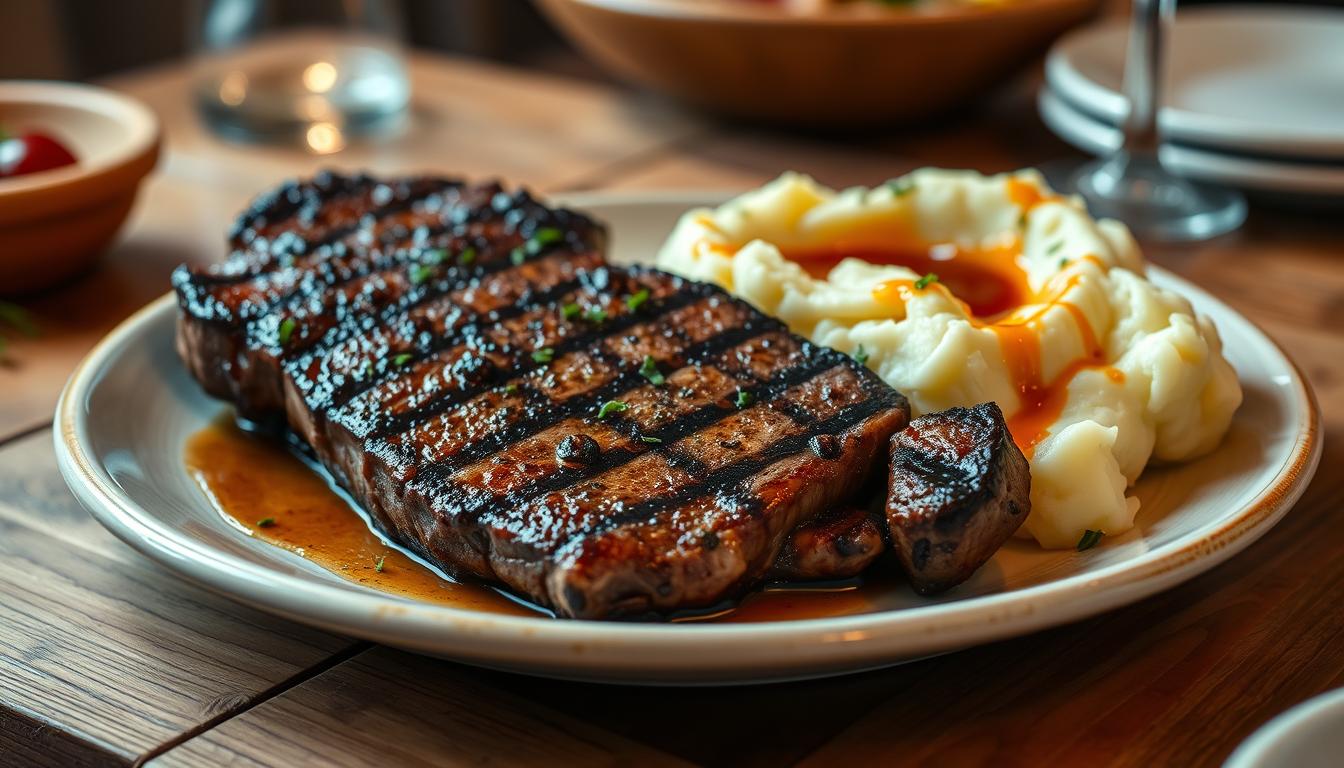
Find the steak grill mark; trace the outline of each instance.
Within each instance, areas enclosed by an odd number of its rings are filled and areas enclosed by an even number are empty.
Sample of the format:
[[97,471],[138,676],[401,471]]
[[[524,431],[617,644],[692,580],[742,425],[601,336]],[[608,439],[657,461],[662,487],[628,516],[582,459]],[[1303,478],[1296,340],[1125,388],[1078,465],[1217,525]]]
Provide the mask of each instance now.
[[[370,307],[381,313],[383,322],[391,322],[398,313],[407,311],[462,288],[470,281],[483,279],[512,267],[506,256],[513,247],[523,241],[522,235],[513,234],[503,247],[465,231],[453,231],[451,239],[444,241],[428,239],[412,244],[402,241],[380,258],[361,256],[366,268],[344,277],[333,276],[315,284],[325,292],[316,299],[303,293],[304,289],[314,287],[313,282],[306,279],[293,287],[290,291],[269,301],[268,311],[284,306],[289,312],[275,316],[272,322],[254,325],[253,343],[259,346],[272,346],[283,356],[337,342],[352,332],[350,320],[356,328],[368,320],[367,314],[337,296],[353,282],[367,279],[366,286],[375,284],[371,281],[377,277],[384,286],[389,284],[388,278],[399,284],[406,269],[415,266],[446,270],[419,284],[412,281],[393,290],[381,308]],[[321,334],[307,334],[308,324],[304,323],[297,343],[281,348],[274,341],[276,328],[282,316],[328,326]],[[467,248],[475,249],[478,255],[473,263],[466,265],[451,262],[435,264],[426,262],[425,255],[445,251],[449,260],[455,258]],[[570,247],[577,253],[582,243],[557,243],[558,247]],[[301,343],[310,338],[314,341],[310,346]],[[312,306],[320,307],[319,311],[307,311]],[[333,317],[323,312],[335,312]]]
[[[454,346],[466,345],[481,349],[491,344],[482,334],[493,325],[528,314],[540,316],[558,313],[572,287],[567,283],[530,297],[526,297],[503,311],[494,312],[487,316],[473,318],[449,333],[434,336],[429,343],[403,353],[408,355],[402,367],[410,367]],[[411,422],[432,416],[444,409],[500,383],[511,371],[486,360],[480,382],[473,386],[459,391],[460,399],[428,404],[423,409],[398,416],[370,432],[369,437],[386,437],[408,429]],[[537,348],[549,347],[557,357],[626,330],[649,318],[643,314],[631,312],[603,324],[592,324],[583,332],[549,344],[540,344]],[[353,381],[334,388],[325,404],[328,409],[337,409],[368,389],[398,378],[394,376],[368,382]],[[653,305],[653,318],[685,306],[702,297],[686,292],[679,292]],[[535,349],[518,345],[490,348],[510,357],[511,367],[523,363]],[[561,294],[557,288],[570,288]]]
[[[671,494],[653,497],[621,513],[605,518],[598,526],[578,532],[574,536],[602,533],[628,523],[652,516],[655,512],[680,502],[684,502],[710,495],[719,495],[724,503],[750,509],[758,503],[743,485],[744,481],[783,458],[799,453],[804,450],[811,434],[801,433],[779,439],[755,455],[721,468],[700,482],[686,486]],[[884,407],[892,407],[893,403],[883,398],[873,398],[847,408],[815,426],[824,433],[839,433],[851,428]]]
[[[660,440],[660,444],[644,444],[638,426],[625,419],[613,418],[611,426],[624,430],[626,437],[639,441],[633,447],[604,452],[599,461],[574,470],[560,471],[502,496],[449,497],[465,520],[474,520],[485,508],[520,506],[538,495],[561,490],[577,482],[619,467],[650,451],[661,451],[666,454],[675,450],[674,437],[705,429],[738,412],[732,405],[710,404],[680,417],[649,435]],[[760,407],[768,406],[789,387],[801,383],[834,366],[836,361],[813,359],[809,363],[783,370],[774,380],[743,387],[741,391],[759,393]],[[588,398],[567,408],[563,405],[541,418],[532,419],[516,426],[516,432],[530,434],[560,423],[564,418],[595,410],[596,404],[612,398],[611,397]],[[417,473],[418,484],[436,484],[446,481],[458,462],[442,462],[428,467],[423,480]],[[717,473],[706,478],[702,484],[708,487],[719,477]],[[503,450],[513,443],[505,443],[496,449]]]
[[[279,221],[267,221],[268,229],[279,229],[283,236],[278,239],[259,237],[251,226],[241,227],[240,232],[251,233],[252,237],[242,242],[242,234],[230,238],[239,246],[225,263],[214,269],[194,272],[180,268],[173,274],[174,285],[186,300],[198,302],[214,298],[213,291],[272,276],[278,268],[294,267],[299,272],[312,261],[318,269],[331,269],[327,257],[343,255],[322,250],[329,248],[348,235],[362,232],[377,233],[391,215],[408,210],[429,195],[439,195],[461,187],[461,182],[451,180],[423,179],[399,184],[391,193],[392,201],[368,211],[352,206],[350,221],[340,219],[328,223],[326,230],[303,236],[292,228],[286,229],[300,206],[285,206],[273,212],[281,214]],[[226,308],[221,301],[207,317],[219,321],[241,320],[262,314],[284,299],[294,296],[304,286],[296,285],[273,297],[263,305],[244,312]],[[253,219],[265,221],[268,207],[259,205]],[[371,191],[367,185],[354,187],[353,192],[367,193]],[[346,202],[345,196],[326,201],[327,205]],[[229,269],[236,264],[244,265],[243,269]]]
[[[497,224],[502,230],[525,238],[539,228],[556,225],[564,226],[581,217],[568,211],[546,209],[523,191],[507,196],[496,183],[464,190],[460,180],[418,179],[396,185],[392,201],[369,211],[354,210],[353,222],[340,221],[313,239],[284,226],[291,225],[296,206],[280,206],[278,221],[266,216],[267,207],[258,203],[250,218],[267,221],[267,229],[279,228],[287,236],[279,241],[258,237],[234,253],[221,269],[193,271],[181,266],[172,277],[181,301],[199,319],[234,323],[259,316],[288,301],[310,299],[303,291],[323,286],[332,290],[346,283],[414,262],[426,253],[452,243],[431,242],[428,238],[444,234],[467,238],[472,224]],[[245,304],[241,310],[220,300],[214,292],[220,289],[229,290],[248,280],[267,279],[281,266],[293,268],[304,279],[257,305]],[[432,196],[442,196],[450,192],[454,194],[424,216],[441,219],[439,224],[398,231],[394,228],[390,239],[378,235],[388,218]],[[335,274],[341,257],[351,253],[352,267],[344,277]],[[253,268],[241,271],[226,268],[250,256],[260,260],[245,263]],[[478,246],[488,247],[494,240],[490,232],[477,232]],[[305,257],[287,264],[285,257],[298,253]],[[377,237],[383,249],[370,249],[370,241]],[[342,197],[325,200],[328,206],[345,201]],[[261,240],[263,251],[257,252],[254,240]],[[341,254],[332,253],[333,246],[340,246]],[[353,235],[351,242],[335,242]],[[242,231],[253,231],[248,224]]]

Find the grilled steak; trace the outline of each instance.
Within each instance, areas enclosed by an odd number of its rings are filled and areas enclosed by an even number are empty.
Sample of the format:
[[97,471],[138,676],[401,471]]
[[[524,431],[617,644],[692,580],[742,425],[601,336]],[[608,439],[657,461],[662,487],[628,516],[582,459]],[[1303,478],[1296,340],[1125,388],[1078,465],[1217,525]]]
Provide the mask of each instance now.
[[892,439],[887,520],[893,546],[917,592],[931,595],[963,582],[988,560],[1024,521],[1030,510],[1030,477],[1028,463],[1012,439],[998,405],[991,402],[968,408],[955,408],[918,417]]
[[844,579],[859,575],[881,555],[885,547],[881,528],[867,510],[859,507],[838,507],[833,511],[824,511],[811,521],[801,525],[789,535],[779,556],[768,574],[770,581],[806,581]]
[[611,267],[603,261],[603,229],[579,213],[545,208],[525,193],[427,178],[384,183],[367,177],[326,176],[285,187],[255,204],[230,236],[234,251],[224,264],[204,269],[181,268],[173,275],[181,306],[178,351],[208,392],[237,403],[240,414],[258,420],[282,418],[388,533],[454,574],[503,585],[565,616],[591,618],[656,614],[710,605],[739,594],[763,578],[792,530],[852,496],[908,413],[904,398],[845,355],[812,345],[718,288],[648,269]]

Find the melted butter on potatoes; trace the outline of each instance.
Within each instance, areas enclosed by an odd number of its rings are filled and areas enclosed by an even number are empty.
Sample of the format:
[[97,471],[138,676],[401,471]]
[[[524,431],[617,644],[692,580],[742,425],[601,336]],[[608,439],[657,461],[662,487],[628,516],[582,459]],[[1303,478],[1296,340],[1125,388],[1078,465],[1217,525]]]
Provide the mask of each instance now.
[[1195,315],[1186,300],[1145,280],[1144,262],[1131,236],[1119,222],[1091,219],[1078,201],[1055,196],[1032,172],[995,176],[927,169],[875,189],[830,190],[792,173],[716,208],[686,212],[659,255],[659,267],[687,276],[718,283],[820,343],[858,356],[910,399],[916,414],[995,400],[1008,416],[1013,436],[1031,460],[1033,510],[1023,529],[1046,547],[1074,547],[1087,529],[1117,534],[1131,528],[1139,503],[1125,494],[1150,460],[1181,461],[1211,450],[1225,433],[1242,394],[1212,323]]

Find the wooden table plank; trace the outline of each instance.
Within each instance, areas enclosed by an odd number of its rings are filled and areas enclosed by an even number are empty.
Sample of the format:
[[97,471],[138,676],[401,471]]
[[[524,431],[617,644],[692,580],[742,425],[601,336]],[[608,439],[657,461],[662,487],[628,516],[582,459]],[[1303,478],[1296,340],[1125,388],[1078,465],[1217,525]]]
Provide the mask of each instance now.
[[530,696],[510,694],[460,666],[391,649],[377,647],[181,745],[148,764],[157,768],[181,766],[280,766],[314,764],[328,766],[567,765],[682,765],[680,760],[585,722],[583,700],[566,702],[564,712],[537,704]]
[[157,567],[116,540],[80,509],[58,477],[49,429],[0,447],[0,765],[126,763],[244,708],[264,693],[362,644],[268,616],[206,592]]
[[796,764],[899,690],[890,672],[870,672],[842,677],[783,684],[705,688],[654,688],[554,681],[479,670],[474,674],[490,677],[488,684],[574,714],[595,725],[634,738],[699,765],[738,768],[761,768]]

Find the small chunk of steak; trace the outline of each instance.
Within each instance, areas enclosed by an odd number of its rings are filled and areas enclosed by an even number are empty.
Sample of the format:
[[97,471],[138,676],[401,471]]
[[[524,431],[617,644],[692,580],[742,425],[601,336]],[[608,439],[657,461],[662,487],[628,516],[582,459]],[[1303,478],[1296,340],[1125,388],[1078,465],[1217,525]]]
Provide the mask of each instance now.
[[892,544],[917,592],[927,595],[941,592],[963,582],[985,563],[1025,520],[1030,510],[1030,474],[1027,460],[1012,439],[999,407],[991,402],[968,408],[956,408],[915,418],[908,427],[892,438],[889,494],[886,513]]
[[780,554],[767,576],[769,580],[790,582],[846,579],[859,575],[881,555],[885,546],[880,526],[869,511],[860,507],[837,507],[800,526],[788,537]]

